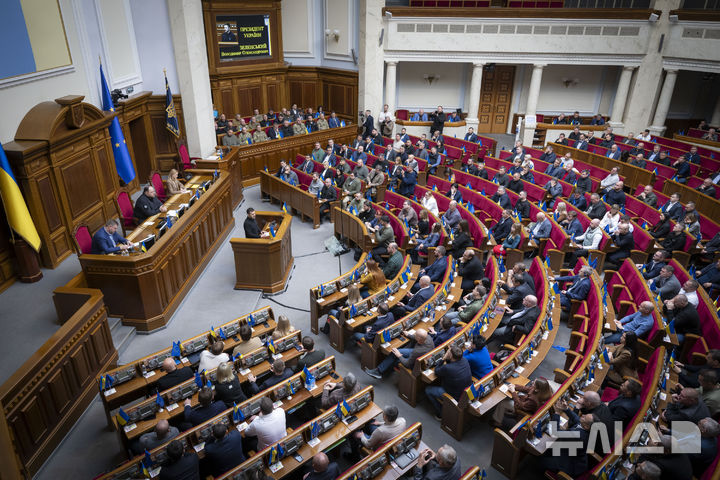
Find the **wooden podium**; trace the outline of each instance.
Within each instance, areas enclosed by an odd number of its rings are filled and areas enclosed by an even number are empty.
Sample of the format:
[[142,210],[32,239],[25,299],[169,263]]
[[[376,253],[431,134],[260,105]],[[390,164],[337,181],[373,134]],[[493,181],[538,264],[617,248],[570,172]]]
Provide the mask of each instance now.
[[290,228],[292,216],[284,213],[256,211],[256,217],[257,221],[264,231],[270,231],[270,223],[275,222],[274,232],[275,236],[257,239],[239,238],[231,238],[230,242],[234,254],[236,274],[235,289],[260,289],[267,293],[276,293],[283,290],[288,279],[293,265],[294,259],[292,255],[291,234]]

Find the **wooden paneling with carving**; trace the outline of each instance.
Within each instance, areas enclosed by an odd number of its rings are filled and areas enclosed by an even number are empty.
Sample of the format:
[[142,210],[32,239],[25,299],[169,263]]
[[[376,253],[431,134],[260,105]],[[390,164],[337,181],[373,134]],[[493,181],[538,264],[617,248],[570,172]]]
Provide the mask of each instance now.
[[82,102],[84,96],[67,96],[48,102],[39,103],[26,114],[18,127],[14,141],[3,146],[7,154],[42,242],[40,256],[44,266],[53,268],[72,253],[71,235],[77,225],[86,224],[92,229],[99,228],[105,219],[118,216],[112,200],[121,187],[115,170],[107,128],[112,118],[112,114],[106,114],[92,105]]
[[15,256],[13,246],[10,242],[10,233],[5,213],[4,207],[2,203],[2,198],[0,198],[0,293],[9,287],[16,279],[15,272]]
[[117,364],[118,354],[113,344],[102,294],[99,290],[66,286],[58,288],[55,293],[56,308],[61,321],[66,320],[63,326],[0,387],[0,403],[2,407],[4,422],[0,422],[0,437],[11,439],[13,451],[3,451],[0,455],[3,477],[10,471],[8,478],[14,477],[11,470],[15,469],[18,477],[30,478],[35,474],[97,394],[96,376]]

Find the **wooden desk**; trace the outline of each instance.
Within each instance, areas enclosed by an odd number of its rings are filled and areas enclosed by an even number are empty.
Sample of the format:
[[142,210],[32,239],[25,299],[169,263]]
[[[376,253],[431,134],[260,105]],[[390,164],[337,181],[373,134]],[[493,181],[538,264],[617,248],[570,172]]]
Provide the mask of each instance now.
[[290,229],[292,218],[289,214],[273,212],[256,212],[259,225],[264,223],[264,230],[269,231],[270,222],[276,222],[275,235],[259,239],[231,238],[230,242],[234,255],[236,275],[235,289],[247,288],[252,289],[260,289],[268,293],[276,293],[284,289],[290,274],[294,261],[292,254],[291,233]]
[[[83,254],[79,258],[88,286],[102,291],[111,316],[122,317],[123,324],[136,327],[140,331],[152,331],[165,325],[186,294],[220,245],[221,241],[232,229],[235,223],[232,212],[231,182],[227,174],[221,171],[217,180],[173,225],[147,252],[140,252],[127,255],[105,255]],[[162,213],[149,218],[127,237],[132,241],[139,241],[151,233],[157,234]],[[213,172],[201,170],[185,185],[194,192],[201,182],[211,179]],[[192,193],[173,195],[166,203],[169,209],[176,209],[181,204],[189,202]]]

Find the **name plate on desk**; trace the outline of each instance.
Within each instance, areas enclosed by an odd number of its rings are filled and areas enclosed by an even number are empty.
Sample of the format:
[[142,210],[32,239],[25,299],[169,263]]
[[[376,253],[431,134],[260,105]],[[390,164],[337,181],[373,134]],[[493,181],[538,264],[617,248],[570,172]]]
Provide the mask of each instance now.
[[283,404],[283,402],[281,401],[277,401],[273,403],[273,407],[276,408],[278,408],[282,406]]
[[482,403],[479,401],[476,400],[472,402],[471,405],[474,409],[479,409],[481,407]]
[[268,467],[272,473],[276,473],[277,472],[283,468],[283,466],[282,462],[278,462],[274,464],[273,464]]
[[178,403],[174,403],[166,406],[166,410],[169,412],[174,410],[178,408],[179,407]]
[[236,429],[240,432],[241,432],[248,428],[248,426],[249,426],[247,422],[242,422],[236,426]]
[[200,443],[196,445],[193,447],[195,451],[199,453],[200,451],[204,450],[205,442],[200,442]]
[[146,379],[150,378],[155,375],[156,375],[156,372],[153,370],[144,374],[143,377]]
[[312,449],[320,443],[320,439],[317,437],[310,439],[307,443]]
[[423,374],[428,377],[432,375],[434,371],[432,370],[434,369],[427,369],[423,371]]
[[318,303],[322,303],[326,300],[324,298],[320,298],[318,299],[317,300]]
[[123,428],[124,432],[127,433],[137,428],[137,426],[134,422],[133,424],[125,425]]
[[506,384],[504,384],[500,386],[499,389],[502,393],[507,393],[509,388],[510,387]]
[[103,392],[106,397],[114,394],[117,392],[115,388],[111,388]]

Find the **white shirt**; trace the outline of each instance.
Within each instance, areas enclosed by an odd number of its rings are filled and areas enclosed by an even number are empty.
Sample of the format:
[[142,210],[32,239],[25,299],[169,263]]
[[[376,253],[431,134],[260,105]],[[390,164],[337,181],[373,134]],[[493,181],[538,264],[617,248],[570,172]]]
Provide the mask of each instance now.
[[648,135],[645,135],[641,134],[637,136],[637,139],[644,142],[648,142],[652,140],[652,136],[649,132]]
[[438,216],[439,212],[436,200],[433,196],[429,197],[423,197],[422,202],[423,207],[430,211],[433,215]]
[[378,117],[378,121],[381,123],[385,121],[395,121],[394,115],[392,113],[388,112],[381,112]]
[[200,360],[198,368],[198,372],[202,372],[204,370],[209,371],[216,368],[221,364],[229,361],[229,355],[224,352],[216,356],[208,350],[203,350],[200,355]]
[[608,188],[612,186],[619,181],[619,176],[616,174],[610,174],[604,178],[601,182],[601,186],[604,188]]
[[571,158],[569,159],[565,157],[562,157],[562,167],[567,167],[568,165],[571,169],[574,165],[574,160]]
[[275,443],[286,436],[286,420],[285,411],[281,408],[277,408],[267,415],[258,415],[249,425],[245,432],[245,436],[258,436],[257,452]]
[[601,221],[599,227],[604,230],[605,226],[609,226],[610,233],[613,233],[617,228],[620,218],[620,214],[619,212],[614,215],[613,216],[609,210],[604,216]]
[[685,292],[685,290],[681,288],[681,289],[678,294],[682,294],[686,296],[689,303],[693,305],[693,306],[697,308],[699,304],[699,299],[696,291],[694,292]]
[[403,140],[396,140],[398,141],[394,141],[392,146],[395,151],[398,152],[399,152],[401,146],[404,146],[404,142],[401,141]]

